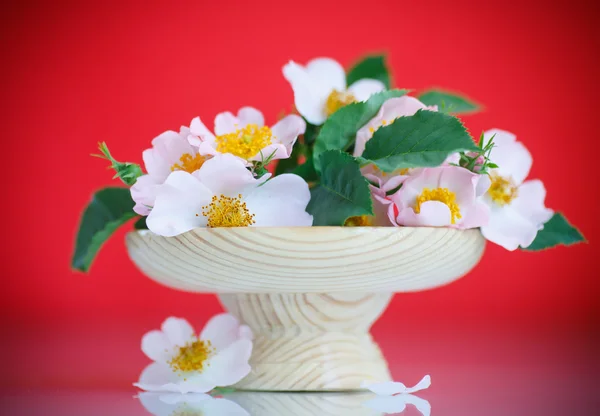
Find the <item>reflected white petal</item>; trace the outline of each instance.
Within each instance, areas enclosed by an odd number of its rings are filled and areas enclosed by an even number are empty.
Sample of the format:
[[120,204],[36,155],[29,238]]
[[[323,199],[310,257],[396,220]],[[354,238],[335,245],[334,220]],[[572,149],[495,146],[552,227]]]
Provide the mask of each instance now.
[[385,413],[399,413],[404,411],[407,404],[413,405],[420,412],[422,416],[431,416],[431,404],[426,400],[410,394],[400,394],[402,395],[390,396],[379,396],[364,403],[364,406]]
[[397,394],[412,393],[426,389],[431,386],[431,376],[425,375],[414,387],[406,387],[404,383],[391,381],[387,382],[374,383],[367,381],[363,381],[361,384],[361,388],[366,388],[379,395],[388,396]]
[[146,410],[156,416],[172,416],[176,414],[181,414],[203,416],[249,416],[249,413],[233,401],[222,398],[213,398],[209,395],[196,393],[180,394],[172,394],[150,393],[146,392],[138,395],[140,401]]

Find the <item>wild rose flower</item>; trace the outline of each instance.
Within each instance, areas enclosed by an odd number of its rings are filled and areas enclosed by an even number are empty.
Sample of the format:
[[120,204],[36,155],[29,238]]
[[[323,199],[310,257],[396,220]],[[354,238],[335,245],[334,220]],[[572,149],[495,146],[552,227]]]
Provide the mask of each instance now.
[[139,177],[131,189],[132,198],[135,202],[134,211],[140,215],[148,215],[154,205],[157,193],[160,187],[172,171],[181,171],[192,173],[199,169],[210,156],[203,156],[199,154],[197,149],[189,144],[188,139],[199,132],[182,125],[179,133],[174,131],[166,131],[152,140],[152,148],[143,151],[143,160],[147,174]]
[[389,208],[388,213],[393,224],[407,226],[430,226],[447,227],[463,229],[480,227],[488,222],[489,216],[489,210],[485,203],[478,199],[477,186],[482,175],[475,174],[461,167],[447,166],[419,169],[402,182],[402,188],[388,198],[394,203]]
[[240,324],[236,318],[228,314],[218,314],[209,321],[197,338],[192,327],[186,320],[172,317],[165,320],[160,330],[149,331],[142,339],[142,350],[153,362],[142,372],[139,382],[133,384],[144,391],[184,393],[206,393],[218,386],[228,386],[236,383],[245,377],[250,371],[249,360],[252,349],[252,333],[249,327]]
[[249,165],[253,162],[265,162],[269,160],[289,158],[293,146],[299,135],[304,134],[307,125],[302,118],[296,115],[288,115],[271,127],[265,126],[263,114],[257,109],[250,107],[242,107],[235,116],[229,112],[219,113],[215,119],[214,134],[203,124],[199,117],[195,118],[191,124],[191,129],[199,134],[189,136],[190,144],[196,147],[201,155],[208,156],[213,156],[217,154],[229,153],[241,159]]
[[543,225],[552,217],[553,211],[545,207],[546,190],[541,180],[533,180],[525,181],[531,168],[532,158],[529,152],[522,143],[517,141],[515,135],[503,130],[493,129],[484,133],[486,141],[495,135],[494,140],[495,146],[491,153],[491,160],[500,167],[490,170],[491,184],[483,199],[490,209],[490,221],[480,229],[485,238],[511,251],[520,247],[528,247],[534,240],[539,230],[543,229]]
[[221,154],[205,162],[201,169],[191,174],[182,170],[171,173],[157,195],[155,205],[147,219],[148,228],[156,234],[164,236],[174,236],[198,227],[288,226],[312,226],[313,217],[305,211],[310,198],[310,193],[307,183],[299,176],[292,174],[283,174],[269,180],[270,174],[265,174],[259,179],[255,178],[240,159],[230,154]]
[[380,81],[373,79],[361,79],[347,87],[345,70],[338,62],[330,58],[317,58],[312,60],[305,66],[291,61],[283,67],[283,75],[293,88],[296,109],[310,123],[316,125],[322,125],[328,117],[340,108],[353,102],[365,101],[373,94],[385,90],[385,85]]

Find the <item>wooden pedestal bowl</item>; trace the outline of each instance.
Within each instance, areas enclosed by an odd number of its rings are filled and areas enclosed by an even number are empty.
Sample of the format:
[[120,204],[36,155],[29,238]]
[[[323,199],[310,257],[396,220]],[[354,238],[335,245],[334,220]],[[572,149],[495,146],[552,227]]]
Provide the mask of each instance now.
[[242,227],[238,228],[199,228],[175,237],[160,237],[146,230],[128,233],[126,241],[130,257],[144,274],[163,285],[188,292],[216,293],[226,310],[251,327],[255,335],[250,374],[235,386],[241,389],[275,391],[339,391],[359,389],[362,380],[385,381],[391,379],[387,364],[369,332],[370,328],[386,308],[394,293],[426,290],[450,283],[469,272],[482,257],[485,241],[478,230],[463,231],[445,228],[377,227],[297,227],[277,228]]

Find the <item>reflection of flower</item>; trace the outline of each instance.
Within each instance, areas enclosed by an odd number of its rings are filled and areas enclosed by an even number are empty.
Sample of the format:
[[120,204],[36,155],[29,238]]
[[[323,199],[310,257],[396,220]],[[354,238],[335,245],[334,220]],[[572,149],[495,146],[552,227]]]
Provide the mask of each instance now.
[[490,218],[489,223],[480,229],[485,238],[509,250],[516,250],[519,246],[528,247],[534,240],[538,232],[553,215],[553,211],[545,207],[546,190],[541,180],[531,180],[525,181],[531,168],[532,162],[532,157],[524,145],[516,140],[516,136],[511,133],[495,129],[485,132],[485,141],[494,136],[494,147],[491,153],[491,160],[499,167],[490,171],[491,184],[483,199],[490,208]]
[[141,389],[154,392],[201,393],[208,392],[218,386],[228,386],[236,383],[245,377],[250,371],[249,360],[252,349],[252,333],[249,327],[240,324],[234,316],[227,314],[219,314],[211,319],[206,325],[199,337],[195,336],[193,328],[186,320],[172,317],[165,320],[160,330],[149,331],[142,339],[142,351],[155,362],[149,365],[141,374],[139,382],[133,384]]
[[292,174],[283,174],[269,180],[270,174],[265,174],[259,180],[247,169],[242,161],[230,154],[220,154],[207,161],[202,168],[193,174],[185,172],[173,172],[167,179],[157,196],[155,205],[147,220],[148,227],[153,233],[169,237],[178,235],[197,227],[291,226],[312,226],[313,217],[305,211],[310,198],[310,193],[307,183],[299,176]]
[[372,383],[365,381],[361,384],[361,388],[367,388],[379,396],[364,403],[364,406],[386,413],[399,413],[405,410],[406,404],[412,404],[424,416],[429,416],[431,412],[431,406],[429,402],[411,394],[428,388],[431,384],[431,377],[427,375],[413,387],[406,387],[403,383],[397,382],[390,382]]
[[402,395],[390,396],[379,396],[363,403],[364,406],[378,411],[390,414],[395,413],[400,413],[404,411],[406,407],[406,404],[411,404],[424,416],[430,416],[431,412],[431,404],[426,400],[410,394],[400,394]]
[[406,387],[404,383],[394,381],[375,383],[364,381],[361,384],[361,388],[365,388],[381,396],[390,396],[398,394],[405,394],[414,393],[421,390],[427,389],[431,384],[431,377],[427,375],[413,387]]
[[230,153],[248,163],[253,161],[264,162],[268,160],[289,158],[293,146],[299,135],[304,134],[307,125],[302,118],[296,115],[288,115],[271,127],[265,126],[263,114],[257,109],[250,107],[242,107],[235,116],[229,112],[219,113],[215,119],[215,137],[198,117],[193,120],[191,126],[192,130],[201,132],[197,134],[189,136],[190,144],[197,146],[200,155],[215,155],[221,153]]
[[177,394],[172,393],[168,394],[143,392],[137,395],[145,409],[153,415],[160,416],[249,416],[249,413],[237,404],[235,402],[221,398],[213,398],[208,395],[199,393]]
[[315,125],[323,124],[327,117],[345,105],[358,101],[365,101],[373,94],[384,90],[385,86],[382,82],[374,79],[360,79],[347,87],[344,68],[336,61],[330,58],[317,58],[312,60],[305,66],[300,65],[292,60],[282,68],[284,76],[291,85],[294,92],[295,105],[299,113],[309,122]]

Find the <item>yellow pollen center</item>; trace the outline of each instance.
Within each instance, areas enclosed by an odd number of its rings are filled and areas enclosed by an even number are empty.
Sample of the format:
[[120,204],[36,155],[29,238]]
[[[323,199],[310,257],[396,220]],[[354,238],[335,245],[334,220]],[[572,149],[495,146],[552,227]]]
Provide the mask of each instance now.
[[383,177],[385,177],[389,175],[393,176],[398,175],[408,175],[410,171],[410,168],[403,168],[395,170],[394,171],[389,173],[383,171],[373,164],[373,168],[375,172],[377,172]]
[[255,223],[254,219],[255,215],[250,213],[244,201],[243,203],[241,194],[234,198],[221,195],[219,197],[213,196],[210,204],[203,207],[202,215],[208,217],[207,226],[212,228],[217,227],[244,227],[249,226]]
[[182,163],[176,163],[171,167],[171,171],[179,170],[189,172],[187,173],[192,173],[199,169],[207,159],[199,154],[197,154],[194,156],[188,153],[186,153],[181,156],[180,161]]
[[199,410],[176,410],[175,412],[170,414],[170,416],[202,416],[203,414],[203,412]]
[[450,210],[451,214],[451,223],[455,224],[457,219],[462,218],[458,204],[456,202],[456,194],[448,189],[446,188],[441,188],[431,189],[425,188],[416,200],[416,204],[414,208],[415,213],[420,213],[422,203],[429,201],[436,201],[444,203]]
[[372,216],[363,215],[362,216],[358,216],[350,217],[345,221],[344,226],[349,226],[353,227],[362,226],[371,226],[372,224]]
[[518,193],[518,188],[512,180],[511,177],[507,179],[501,176],[496,174],[490,175],[491,183],[490,188],[487,190],[492,200],[499,205],[503,206],[509,204],[517,197]]
[[382,120],[381,125],[382,126],[374,127],[369,127],[369,132],[371,133],[371,137],[380,127],[386,126],[389,124],[393,123],[396,119],[392,119],[391,121],[386,120]]
[[214,353],[214,349],[209,341],[194,339],[184,346],[179,348],[177,355],[172,358],[169,362],[170,367],[176,372],[203,371],[207,363],[208,358]]
[[[273,136],[270,128],[266,126],[260,127],[255,124],[249,124],[242,129],[238,129],[234,132],[222,135],[216,137],[217,151],[221,153],[229,153],[247,160],[257,155],[262,149],[271,144]],[[270,155],[264,155],[265,158]]]
[[352,93],[345,91],[340,92],[334,89],[330,94],[327,99],[325,106],[325,111],[328,116],[334,113],[341,108],[349,104],[353,103],[357,101],[355,97]]

